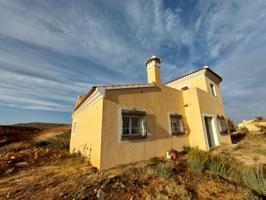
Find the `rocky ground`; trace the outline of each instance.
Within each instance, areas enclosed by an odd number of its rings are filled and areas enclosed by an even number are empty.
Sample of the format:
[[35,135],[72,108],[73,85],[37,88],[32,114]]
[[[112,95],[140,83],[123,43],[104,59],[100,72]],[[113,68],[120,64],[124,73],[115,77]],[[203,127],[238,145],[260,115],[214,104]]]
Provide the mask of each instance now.
[[[180,156],[177,161],[166,161],[162,159],[155,159],[131,164],[112,169],[99,172],[78,154],[68,154],[68,148],[70,133],[70,125],[47,126],[40,128],[41,124],[38,131],[30,134],[26,133],[27,137],[21,137],[0,145],[0,199],[91,199],[98,199],[104,196],[104,199],[176,199],[184,200],[195,199],[219,199],[223,200],[234,199],[246,199],[252,194],[251,190],[241,184],[237,184],[215,175],[207,170],[203,172],[194,172],[188,168],[185,155]],[[23,136],[22,132],[16,135]]]

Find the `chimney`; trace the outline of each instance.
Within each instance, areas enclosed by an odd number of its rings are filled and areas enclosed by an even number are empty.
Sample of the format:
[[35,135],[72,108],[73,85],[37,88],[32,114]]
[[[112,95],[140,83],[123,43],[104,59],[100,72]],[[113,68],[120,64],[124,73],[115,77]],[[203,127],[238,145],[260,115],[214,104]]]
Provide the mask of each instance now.
[[153,56],[145,62],[145,64],[147,68],[147,75],[148,83],[151,83],[160,84],[160,62],[161,62],[160,58],[154,55],[155,56]]

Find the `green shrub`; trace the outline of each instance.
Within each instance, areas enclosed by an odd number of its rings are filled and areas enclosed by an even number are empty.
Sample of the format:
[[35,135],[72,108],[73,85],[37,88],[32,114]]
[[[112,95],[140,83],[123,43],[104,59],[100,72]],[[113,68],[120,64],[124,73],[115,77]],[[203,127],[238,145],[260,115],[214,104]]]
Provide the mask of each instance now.
[[256,116],[255,120],[258,121],[262,121],[264,119],[263,116]]
[[233,182],[240,183],[242,178],[242,172],[241,174],[242,167],[241,170],[239,166],[234,166],[233,168],[231,165],[228,171],[228,175],[229,179],[231,179]]
[[266,196],[266,179],[265,174],[263,170],[264,169],[247,169],[242,172],[242,182],[248,187],[257,193],[257,194]]
[[167,166],[164,162],[159,162],[161,163],[156,164],[154,169],[155,169],[156,174],[160,176],[162,176],[166,178],[169,178],[173,173],[173,171],[171,167]]
[[252,193],[249,197],[248,195],[248,200],[264,200],[262,198],[257,196],[253,194]]
[[245,127],[241,127],[239,130],[241,133],[246,134],[249,132],[248,128],[244,126]]
[[222,158],[215,156],[211,156],[213,157],[210,157],[208,162],[208,166],[211,172],[222,177],[228,176],[229,172],[229,168],[228,166]]
[[188,153],[188,161],[189,165],[192,170],[200,172],[201,170],[202,172],[205,167],[206,161],[207,161],[207,157],[206,153],[202,151],[197,148],[192,148]]

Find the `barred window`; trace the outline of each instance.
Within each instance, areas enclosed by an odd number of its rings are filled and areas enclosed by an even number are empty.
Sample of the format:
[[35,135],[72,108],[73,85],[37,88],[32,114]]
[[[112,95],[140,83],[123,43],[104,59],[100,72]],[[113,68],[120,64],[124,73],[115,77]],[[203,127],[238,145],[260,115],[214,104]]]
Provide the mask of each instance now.
[[173,135],[181,135],[185,134],[184,125],[183,119],[181,115],[170,115],[171,129],[172,136]]
[[219,130],[221,134],[223,134],[227,133],[228,128],[226,120],[224,117],[225,116],[217,116],[218,126],[219,124]]
[[146,137],[147,133],[146,122],[146,113],[142,111],[123,110],[122,113],[122,138],[133,138]]

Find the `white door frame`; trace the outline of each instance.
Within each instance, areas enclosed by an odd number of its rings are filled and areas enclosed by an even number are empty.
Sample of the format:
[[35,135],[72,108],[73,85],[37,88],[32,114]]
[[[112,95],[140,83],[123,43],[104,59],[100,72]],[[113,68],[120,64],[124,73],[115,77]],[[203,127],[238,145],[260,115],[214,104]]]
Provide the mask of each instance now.
[[214,140],[215,146],[219,146],[220,145],[218,133],[219,133],[217,124],[215,119],[216,119],[215,115],[214,114],[204,113],[202,115],[202,119],[204,131],[204,135],[205,139],[206,149],[208,150],[212,149],[209,146],[207,133],[206,128],[205,121],[205,117],[210,117],[212,118],[211,123],[212,129],[213,127]]

